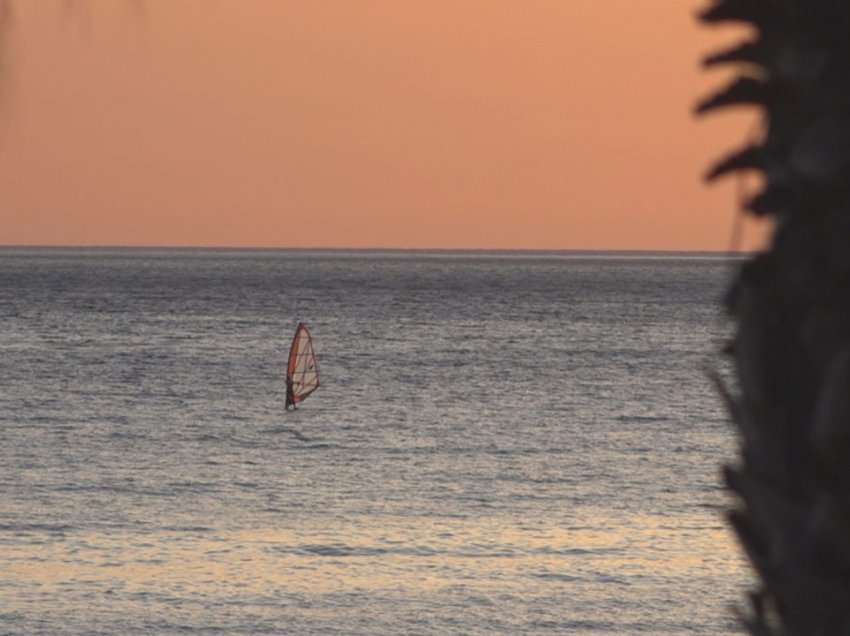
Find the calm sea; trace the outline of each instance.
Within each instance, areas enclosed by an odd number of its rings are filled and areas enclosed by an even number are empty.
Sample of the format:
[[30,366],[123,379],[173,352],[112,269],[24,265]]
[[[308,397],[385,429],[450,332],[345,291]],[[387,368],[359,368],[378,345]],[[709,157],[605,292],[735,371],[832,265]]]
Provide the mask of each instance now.
[[[717,306],[731,267],[723,258],[695,254],[394,252],[1,248],[0,253],[0,635],[477,634],[736,634],[731,608],[750,577],[720,513],[728,498],[719,485],[718,468],[736,452],[722,408],[702,370],[724,329]],[[284,412],[283,363],[298,319],[311,326],[324,385],[296,412]]]

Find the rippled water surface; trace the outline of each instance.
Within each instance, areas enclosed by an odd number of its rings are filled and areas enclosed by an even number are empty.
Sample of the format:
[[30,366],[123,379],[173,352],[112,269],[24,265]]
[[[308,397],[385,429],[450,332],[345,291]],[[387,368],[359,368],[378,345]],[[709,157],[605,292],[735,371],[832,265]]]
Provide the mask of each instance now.
[[[700,369],[722,328],[715,308],[730,267],[721,260],[691,255],[228,251],[224,250],[83,250],[2,248],[0,260],[0,634],[700,634],[736,633],[730,611],[749,575],[721,518],[718,466],[733,457],[734,446],[720,404]],[[324,386],[296,412],[284,413],[283,361],[297,320],[305,320],[313,331]]]

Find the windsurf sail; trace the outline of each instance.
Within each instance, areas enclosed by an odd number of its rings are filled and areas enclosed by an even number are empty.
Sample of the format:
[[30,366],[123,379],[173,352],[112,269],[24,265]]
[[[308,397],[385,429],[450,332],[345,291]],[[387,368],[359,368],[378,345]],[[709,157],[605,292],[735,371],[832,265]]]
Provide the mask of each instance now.
[[302,401],[319,387],[319,373],[311,335],[307,327],[304,323],[299,322],[297,326],[291,345],[288,360],[286,380],[287,387],[286,408],[294,407]]

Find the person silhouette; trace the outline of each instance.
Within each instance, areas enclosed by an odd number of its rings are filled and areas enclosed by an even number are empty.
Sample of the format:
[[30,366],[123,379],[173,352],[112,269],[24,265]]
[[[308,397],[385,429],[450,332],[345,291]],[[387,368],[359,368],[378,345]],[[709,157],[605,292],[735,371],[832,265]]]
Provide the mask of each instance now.
[[293,387],[293,383],[291,378],[286,378],[286,410],[289,410],[290,406],[291,406],[293,410],[296,410],[297,408],[294,395]]

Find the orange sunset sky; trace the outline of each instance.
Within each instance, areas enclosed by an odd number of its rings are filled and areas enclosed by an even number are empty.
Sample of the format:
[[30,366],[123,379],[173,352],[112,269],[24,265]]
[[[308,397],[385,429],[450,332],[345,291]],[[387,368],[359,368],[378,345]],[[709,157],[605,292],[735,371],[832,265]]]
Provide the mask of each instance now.
[[696,99],[723,83],[730,75],[701,72],[697,64],[704,52],[740,37],[740,32],[703,29],[693,16],[704,3],[686,0],[120,0],[15,0],[13,26],[5,33],[0,136],[0,245],[195,245],[212,246],[728,250],[737,200],[733,181],[708,188],[699,178],[711,160],[742,142],[754,117],[732,112],[697,122],[690,113]]

